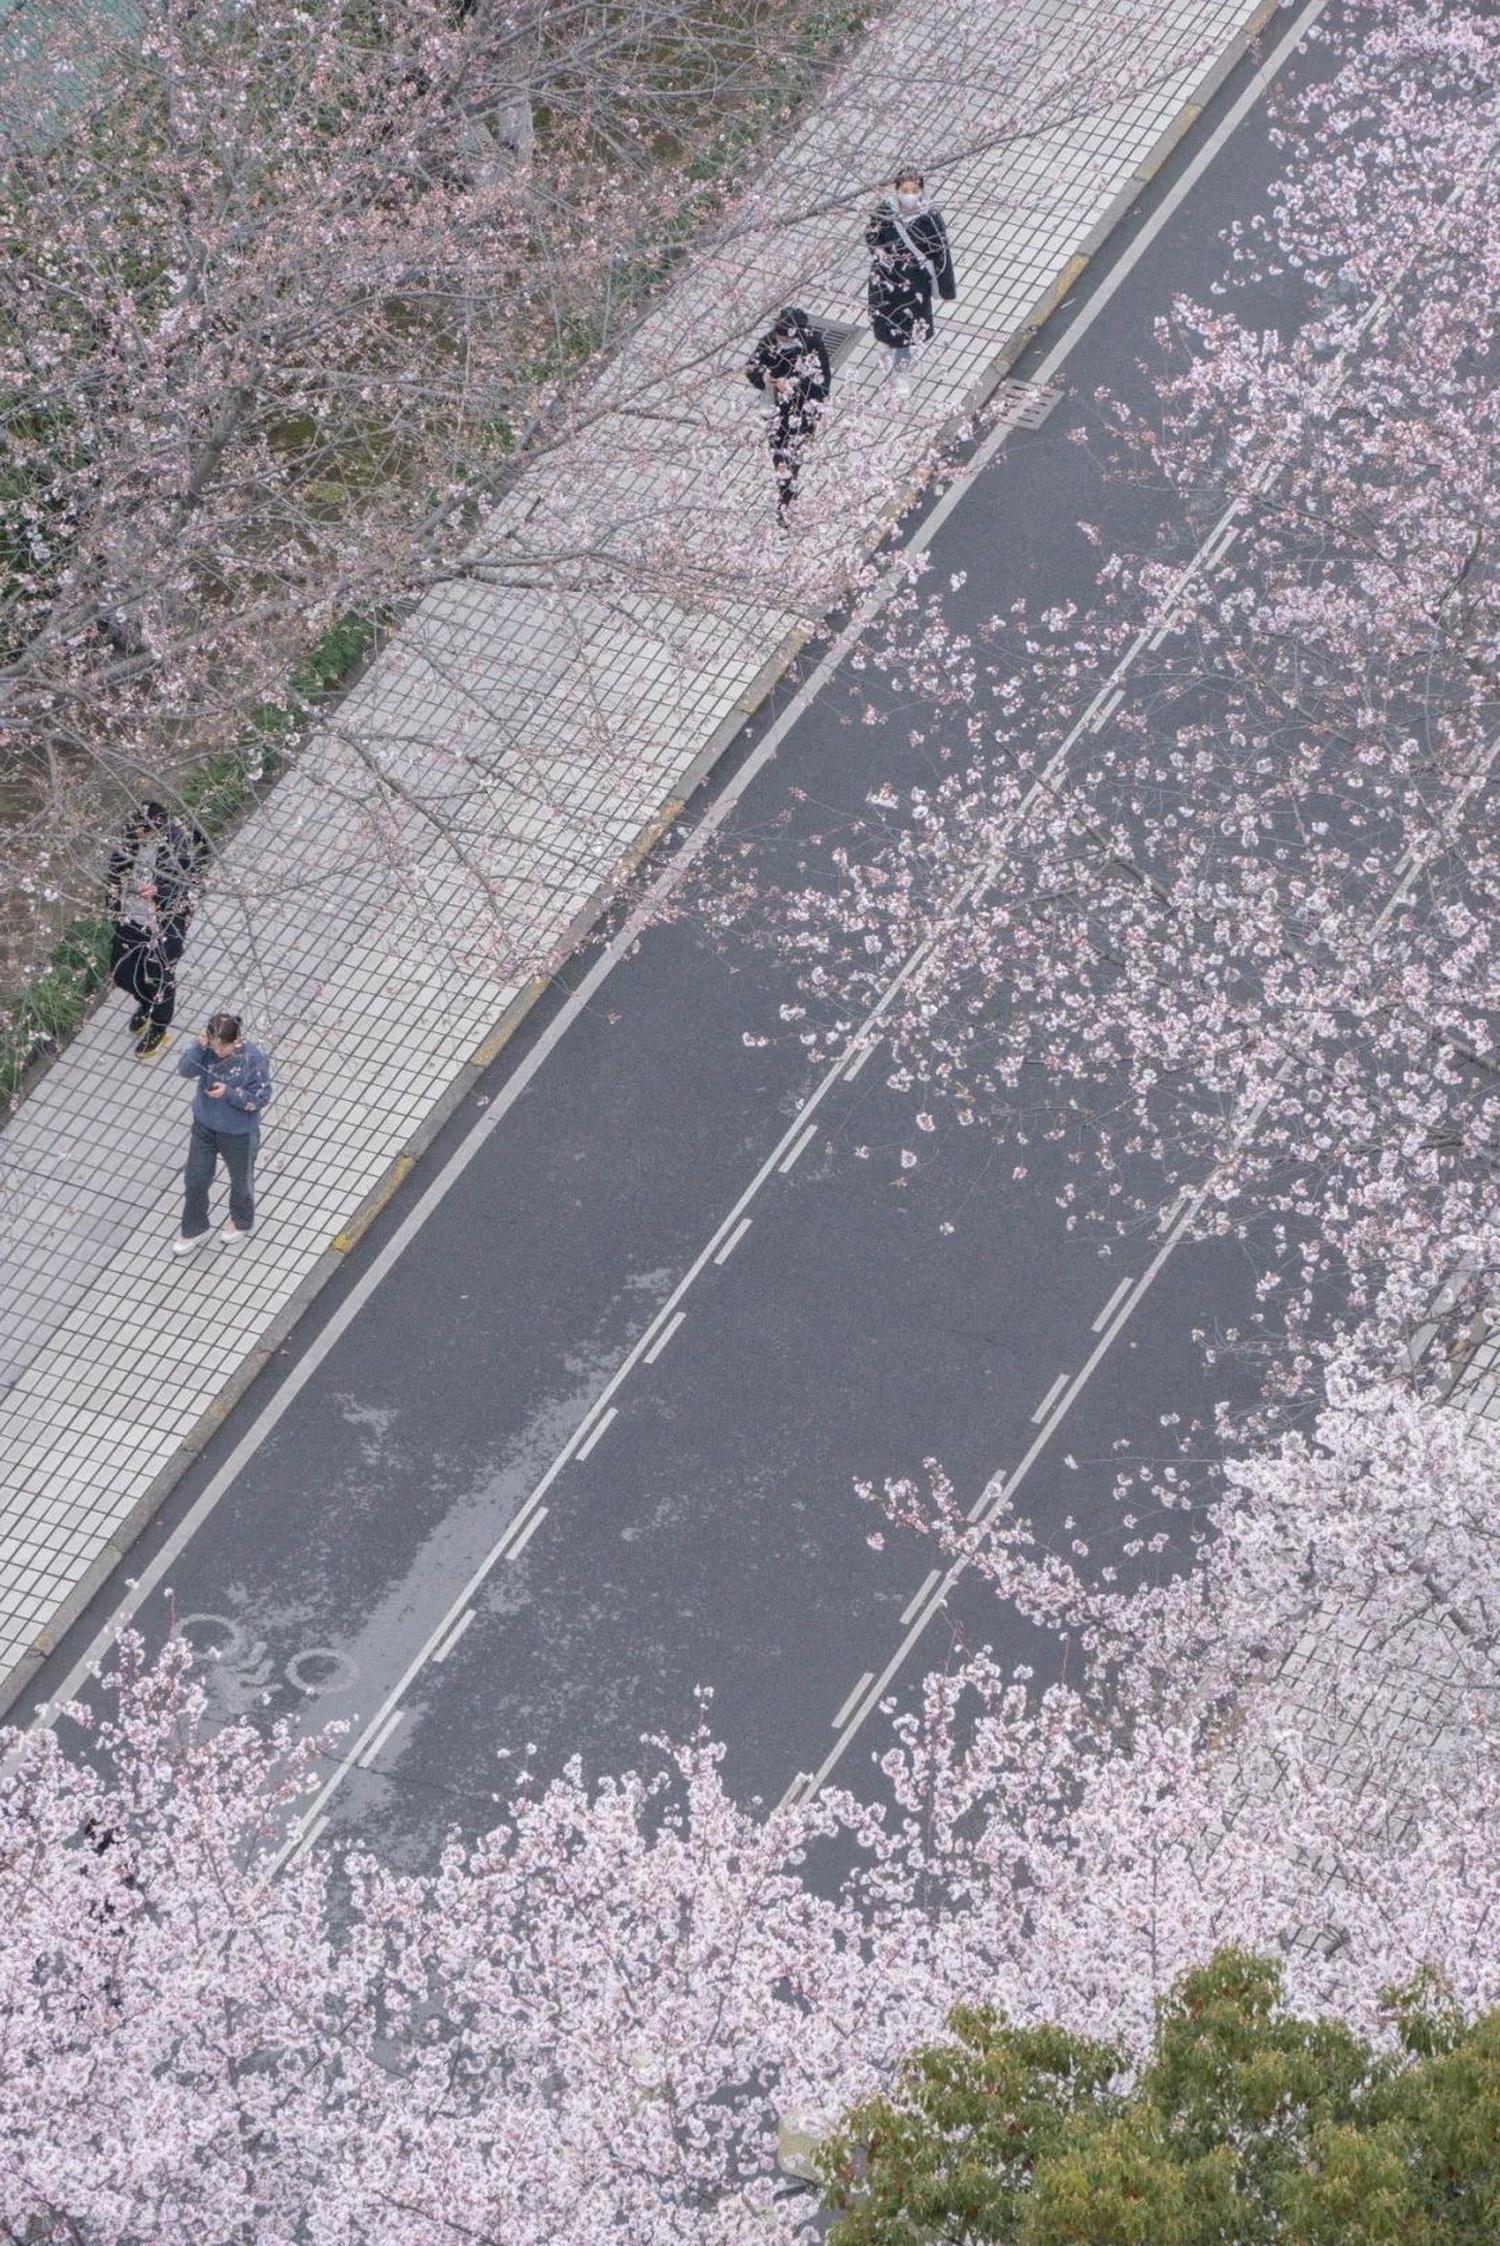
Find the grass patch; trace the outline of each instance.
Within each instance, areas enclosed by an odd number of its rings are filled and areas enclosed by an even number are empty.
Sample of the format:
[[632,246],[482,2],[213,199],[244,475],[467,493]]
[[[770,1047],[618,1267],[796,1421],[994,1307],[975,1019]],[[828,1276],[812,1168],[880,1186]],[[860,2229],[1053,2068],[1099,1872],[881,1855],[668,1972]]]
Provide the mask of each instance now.
[[[202,761],[187,774],[173,797],[215,840],[222,836],[284,768],[292,743],[301,736],[318,705],[347,682],[377,640],[379,620],[352,616],[341,619],[313,646],[290,680],[286,704],[268,705],[257,715],[255,738],[242,749]],[[14,1108],[32,1064],[64,1043],[81,1027],[93,998],[108,984],[113,923],[106,913],[81,916],[68,923],[51,949],[45,966],[10,1003],[0,1024],[0,1099]]]

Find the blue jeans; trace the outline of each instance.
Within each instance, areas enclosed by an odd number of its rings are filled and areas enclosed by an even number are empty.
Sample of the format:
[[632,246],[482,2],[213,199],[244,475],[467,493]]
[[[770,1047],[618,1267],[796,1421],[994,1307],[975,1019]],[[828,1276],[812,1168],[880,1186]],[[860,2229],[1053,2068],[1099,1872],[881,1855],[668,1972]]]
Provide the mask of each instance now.
[[253,1169],[259,1141],[259,1124],[246,1131],[212,1130],[193,1118],[185,1176],[185,1197],[182,1230],[184,1237],[197,1237],[209,1229],[208,1195],[221,1156],[229,1177],[229,1215],[241,1231],[250,1231],[254,1222]]

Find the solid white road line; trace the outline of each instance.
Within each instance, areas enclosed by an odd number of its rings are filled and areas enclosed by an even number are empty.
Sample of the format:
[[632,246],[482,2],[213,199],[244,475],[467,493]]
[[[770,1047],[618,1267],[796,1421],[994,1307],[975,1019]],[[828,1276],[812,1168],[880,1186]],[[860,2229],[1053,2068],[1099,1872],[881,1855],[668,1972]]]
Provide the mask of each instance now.
[[1091,1324],[1091,1330],[1097,1334],[1103,1329],[1123,1295],[1127,1292],[1132,1282],[1128,1274],[1122,1278],[1101,1310]]

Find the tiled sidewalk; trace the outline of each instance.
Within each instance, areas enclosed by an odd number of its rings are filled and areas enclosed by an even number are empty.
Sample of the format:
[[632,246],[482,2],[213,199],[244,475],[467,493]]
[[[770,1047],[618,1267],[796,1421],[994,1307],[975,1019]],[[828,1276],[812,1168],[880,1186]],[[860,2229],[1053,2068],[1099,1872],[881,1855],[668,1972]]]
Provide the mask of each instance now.
[[[984,0],[915,0],[882,29],[795,139],[739,234],[724,234],[643,323],[636,342],[584,398],[547,474],[522,480],[452,579],[432,592],[226,853],[184,961],[179,1016],[184,1034],[214,1005],[237,1004],[274,1055],[280,1092],[263,1141],[256,1243],[233,1259],[214,1247],[184,1264],[171,1259],[189,1095],[171,1068],[132,1062],[123,997],[108,997],[0,1135],[0,1490],[0,1703],[13,1698],[379,1203],[610,893],[623,863],[710,767],[800,644],[851,551],[871,544],[930,448],[984,398],[1272,8],[1242,0],[1178,0],[1122,60],[1119,99],[1082,109],[1069,96],[1066,63],[1089,15],[1081,0],[1037,0],[1017,29],[1023,61],[1007,80],[999,16]],[[864,327],[861,216],[899,113],[901,150],[957,151],[933,181],[956,243],[961,294],[900,413],[879,396],[880,363]],[[806,480],[800,536],[774,577],[764,574],[768,474],[761,420],[737,370],[768,309],[792,298],[859,333],[840,358],[837,403]],[[537,577],[536,556],[601,546],[603,566]]]

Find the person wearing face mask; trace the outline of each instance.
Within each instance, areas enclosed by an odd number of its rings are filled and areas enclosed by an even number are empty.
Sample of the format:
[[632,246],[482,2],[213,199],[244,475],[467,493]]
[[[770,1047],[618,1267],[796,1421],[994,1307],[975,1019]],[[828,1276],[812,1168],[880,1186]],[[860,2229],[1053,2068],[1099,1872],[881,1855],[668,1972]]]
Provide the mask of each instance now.
[[866,241],[871,257],[868,300],[873,336],[891,352],[891,373],[899,390],[907,389],[913,339],[919,326],[928,340],[934,335],[933,294],[950,303],[956,296],[956,280],[950,246],[941,213],[927,201],[922,174],[909,167],[897,173],[892,190],[873,211],[866,225]]

